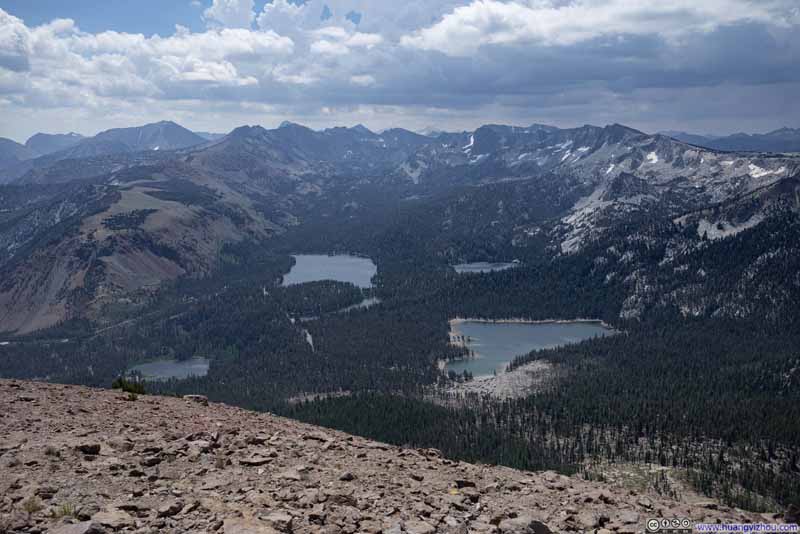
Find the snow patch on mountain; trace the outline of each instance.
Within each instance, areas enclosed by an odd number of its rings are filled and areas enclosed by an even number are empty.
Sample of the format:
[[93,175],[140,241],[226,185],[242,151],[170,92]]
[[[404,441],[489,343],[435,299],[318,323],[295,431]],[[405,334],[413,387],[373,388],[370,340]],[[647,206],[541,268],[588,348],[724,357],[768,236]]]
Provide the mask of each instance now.
[[698,223],[698,235],[702,237],[705,234],[710,240],[716,240],[735,235],[743,231],[756,226],[762,222],[765,218],[763,214],[759,213],[754,215],[745,222],[737,224],[726,221],[719,221],[714,223],[702,218]]
[[474,134],[470,136],[470,140],[468,144],[462,148],[463,151],[468,154],[470,153],[473,146],[474,146],[475,142]]
[[786,168],[782,166],[779,169],[770,171],[752,163],[750,163],[748,169],[749,167],[749,173],[752,177],[756,178],[765,177],[763,176],[782,174],[786,172]]
[[416,166],[412,166],[409,162],[405,162],[401,165],[400,170],[406,174],[412,181],[415,185],[419,185],[419,179],[421,175],[429,166],[423,161],[416,160]]

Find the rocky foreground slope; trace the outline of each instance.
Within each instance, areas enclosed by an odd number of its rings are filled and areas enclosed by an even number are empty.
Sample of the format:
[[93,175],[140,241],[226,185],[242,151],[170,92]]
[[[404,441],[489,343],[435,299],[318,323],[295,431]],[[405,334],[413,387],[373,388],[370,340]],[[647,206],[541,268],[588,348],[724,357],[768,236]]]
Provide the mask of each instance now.
[[745,513],[710,502],[687,504],[562,476],[553,472],[533,473],[446,460],[437,451],[393,447],[337,432],[219,404],[209,404],[202,398],[130,397],[119,392],[41,383],[0,380],[0,532],[79,534],[111,532],[166,533],[384,532],[421,534],[436,532],[556,532],[561,531],[640,532],[649,517],[689,517],[697,521],[755,522],[772,521],[772,517]]

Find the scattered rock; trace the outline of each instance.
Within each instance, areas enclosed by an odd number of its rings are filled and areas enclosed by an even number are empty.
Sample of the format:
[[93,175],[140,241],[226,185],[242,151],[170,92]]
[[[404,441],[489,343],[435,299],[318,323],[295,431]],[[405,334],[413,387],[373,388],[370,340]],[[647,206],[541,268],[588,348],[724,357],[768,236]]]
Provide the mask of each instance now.
[[63,525],[55,527],[49,530],[47,534],[106,534],[106,530],[98,523],[91,521],[86,521],[80,523]]
[[77,450],[84,454],[91,455],[98,455],[101,449],[101,445],[98,443],[84,443],[86,444],[81,444],[76,447]]
[[224,534],[277,534],[280,532],[267,524],[261,521],[253,519],[235,518],[228,518],[224,520],[223,528],[222,526]]
[[113,530],[117,530],[134,525],[134,519],[130,515],[123,511],[119,510],[107,510],[95,514],[91,519],[95,522],[100,524]]
[[[708,503],[687,507],[654,494],[633,494],[615,487],[549,472],[535,474],[488,466],[475,466],[445,459],[437,450],[394,447],[288,420],[218,404],[208,407],[205,397],[185,399],[147,396],[136,403],[119,402],[113,392],[19,381],[14,392],[36,399],[30,403],[7,402],[0,417],[0,532],[35,534],[173,534],[188,533],[219,534],[356,534],[414,534],[523,533],[544,534],[582,530],[599,534],[637,532],[646,516],[672,516],[689,508],[705,520],[733,523],[766,521],[763,517]],[[799,510],[790,507],[782,517],[796,522]],[[21,508],[30,499],[39,504],[29,513]],[[73,412],[64,418],[64,408],[54,408],[55,399]],[[8,389],[0,378],[0,402]]]
[[156,456],[149,456],[151,457],[146,457],[144,458],[140,461],[140,465],[147,467],[151,467],[159,464],[163,461],[160,457]]
[[500,521],[498,527],[502,533],[519,533],[542,534],[554,534],[548,526],[528,515],[523,515],[517,517]]
[[303,480],[303,475],[296,469],[288,469],[277,474],[278,479],[294,481],[299,481]]
[[168,503],[164,504],[158,508],[157,513],[157,517],[171,517],[177,514],[183,510],[184,504],[180,501],[175,501]]
[[263,519],[268,525],[282,532],[290,532],[292,527],[293,517],[285,512],[272,512]]
[[409,534],[431,534],[436,532],[436,528],[430,524],[424,521],[414,520],[405,522],[405,531]]
[[267,457],[259,455],[253,455],[244,459],[240,459],[239,462],[241,465],[250,466],[261,466],[266,464],[272,462],[272,458]]
[[183,395],[183,399],[200,404],[204,406],[208,406],[209,402],[207,397],[202,395]]

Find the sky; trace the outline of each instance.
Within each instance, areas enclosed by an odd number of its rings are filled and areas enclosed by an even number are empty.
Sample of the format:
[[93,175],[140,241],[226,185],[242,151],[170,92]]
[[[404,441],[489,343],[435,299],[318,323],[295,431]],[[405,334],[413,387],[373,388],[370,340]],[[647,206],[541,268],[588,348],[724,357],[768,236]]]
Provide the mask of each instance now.
[[387,128],[470,130],[486,123],[576,125],[621,123],[647,131],[680,130],[699,133],[765,132],[785,126],[800,128],[800,0],[361,0],[0,0],[0,136],[22,141],[35,132],[77,132],[88,136],[106,129],[171,119],[197,131],[226,132],[245,123],[273,127],[288,119],[315,128],[362,123],[375,130]]

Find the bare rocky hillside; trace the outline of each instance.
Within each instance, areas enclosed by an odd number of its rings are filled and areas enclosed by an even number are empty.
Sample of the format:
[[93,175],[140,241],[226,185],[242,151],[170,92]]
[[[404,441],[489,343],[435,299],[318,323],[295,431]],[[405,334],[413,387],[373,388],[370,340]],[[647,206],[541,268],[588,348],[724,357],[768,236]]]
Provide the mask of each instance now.
[[384,532],[421,534],[436,532],[640,532],[651,517],[688,517],[695,521],[770,522],[778,518],[741,512],[710,502],[680,503],[614,486],[591,483],[550,472],[530,473],[498,467],[473,465],[444,459],[437,451],[393,447],[337,432],[219,404],[208,404],[204,398],[133,397],[120,392],[41,383],[0,380],[0,532],[79,534],[111,532],[166,533]]

